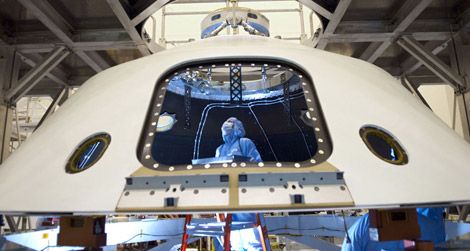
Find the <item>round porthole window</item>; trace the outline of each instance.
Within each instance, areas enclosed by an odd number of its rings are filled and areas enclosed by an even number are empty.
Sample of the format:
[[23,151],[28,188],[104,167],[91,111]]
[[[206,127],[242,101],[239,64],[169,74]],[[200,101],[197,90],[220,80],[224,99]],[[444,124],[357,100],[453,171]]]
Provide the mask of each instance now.
[[108,146],[111,140],[111,136],[106,133],[100,133],[91,136],[84,140],[76,149],[68,161],[66,165],[66,173],[76,173],[81,172],[89,168],[97,162],[101,158]]
[[406,152],[397,140],[390,133],[385,130],[375,126],[365,126],[360,129],[360,135],[362,139],[370,151],[376,156],[386,162],[397,165],[403,165],[408,163],[408,157]]

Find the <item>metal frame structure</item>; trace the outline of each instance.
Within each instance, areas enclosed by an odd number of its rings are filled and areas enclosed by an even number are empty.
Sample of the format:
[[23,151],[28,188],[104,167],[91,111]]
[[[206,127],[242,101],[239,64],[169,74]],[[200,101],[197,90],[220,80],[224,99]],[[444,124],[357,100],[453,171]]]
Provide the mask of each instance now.
[[[14,105],[24,95],[47,95],[55,97],[53,103],[40,123],[46,118],[63,99],[67,98],[66,91],[73,86],[78,86],[94,74],[122,62],[151,54],[139,31],[143,22],[159,9],[172,1],[166,0],[140,0],[125,4],[118,0],[84,1],[83,12],[64,8],[65,1],[50,1],[20,0],[0,2],[0,72],[0,141],[0,164],[8,156]],[[342,53],[374,63],[397,77],[403,76],[405,85],[417,96],[421,98],[417,89],[420,85],[447,83],[455,89],[464,129],[464,137],[470,141],[470,100],[468,75],[470,75],[470,44],[468,39],[470,27],[470,2],[463,0],[451,2],[452,6],[447,6],[438,0],[408,0],[404,1],[393,0],[376,2],[364,0],[339,0],[333,5],[327,5],[323,1],[299,0],[299,2],[310,8],[325,19],[325,26],[316,48]],[[467,207],[461,207],[460,219],[466,219],[469,211]],[[214,2],[215,0],[181,0],[176,3],[201,2]],[[101,10],[94,16],[85,14],[94,10]],[[159,50],[164,50],[162,46],[156,45]],[[307,44],[312,38],[302,41]],[[9,10],[14,14],[8,15]],[[169,15],[178,13],[165,13]]]
[[[312,1],[303,0],[299,2],[313,10],[327,21],[323,33],[316,48],[337,51],[346,46],[353,50],[351,55],[375,63],[397,77],[406,72],[409,77],[420,83],[438,83],[443,82],[415,61],[413,56],[408,56],[399,50],[395,44],[404,34],[420,42],[427,41],[424,46],[435,54],[445,54],[452,34],[467,33],[470,12],[466,1],[458,1],[443,11],[443,5],[432,0],[406,1],[404,5],[399,5],[397,0],[382,1],[382,4],[369,4],[365,1],[338,0],[336,6],[327,6],[321,1]],[[112,55],[119,55],[120,50],[138,50],[141,55],[149,55],[150,53],[139,31],[144,21],[159,9],[171,1],[165,0],[142,0],[123,5],[119,0],[107,0],[105,4],[89,1],[85,2],[85,9],[90,11],[95,7],[109,14],[82,18],[79,13],[48,1],[41,3],[30,0],[22,0],[15,4],[13,3],[1,9],[16,8],[18,13],[30,13],[39,22],[33,26],[41,29],[27,27],[21,19],[13,20],[0,14],[1,19],[6,21],[1,30],[5,34],[0,34],[1,41],[0,46],[10,46],[20,53],[29,66],[41,60],[33,60],[32,56],[49,52],[58,46],[64,46],[73,53],[73,57],[85,63],[82,67],[88,68],[85,73],[81,70],[78,76],[73,66],[62,67],[61,74],[49,73],[45,76],[56,83],[78,85],[95,72],[105,69],[122,61],[109,58],[109,51],[115,51]],[[58,92],[55,85],[52,89],[41,89],[49,95]],[[164,15],[184,15],[189,13],[168,12]],[[43,93],[37,88],[32,88],[30,94]],[[440,7],[442,12],[449,12],[448,18],[438,13]],[[194,2],[187,0],[178,0],[174,4]],[[373,12],[385,14],[380,18]],[[214,0],[203,0],[198,2],[214,2]],[[444,62],[449,62],[448,56],[444,56]],[[14,29],[26,30],[14,33]],[[389,51],[394,53],[392,61]],[[299,13],[306,11],[299,7]],[[269,10],[273,11],[293,11],[291,10]],[[307,45],[310,38],[303,41]],[[160,51],[164,48],[157,44]],[[100,27],[101,23],[108,27]],[[134,53],[133,58],[139,57]]]
[[242,96],[243,89],[242,82],[242,67],[240,66],[231,66],[230,69],[230,101],[234,103],[239,102],[237,103],[241,103],[243,99]]

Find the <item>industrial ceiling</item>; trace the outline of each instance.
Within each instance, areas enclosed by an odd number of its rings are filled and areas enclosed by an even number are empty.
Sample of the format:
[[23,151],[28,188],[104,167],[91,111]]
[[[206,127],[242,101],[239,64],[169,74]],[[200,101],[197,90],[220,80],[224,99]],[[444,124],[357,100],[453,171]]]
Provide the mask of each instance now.
[[[64,88],[80,86],[83,82],[98,72],[118,64],[151,54],[141,36],[141,29],[147,18],[163,6],[169,4],[224,2],[212,0],[181,0],[177,1],[159,0],[85,0],[81,1],[63,0],[0,0],[0,47],[13,48],[20,68],[18,85],[16,89],[7,92],[7,99],[15,101],[25,95],[47,95],[54,96]],[[464,81],[449,68],[454,54],[449,53],[455,44],[453,38],[457,37],[464,45],[468,36],[470,16],[470,1],[462,0],[326,0],[299,0],[303,5],[316,11],[323,21],[324,28],[315,47],[362,59],[375,64],[395,76],[407,75],[414,85],[449,82],[456,89],[465,87]],[[49,66],[52,70],[46,70],[45,77],[37,81],[22,81],[33,68],[48,59],[53,61]],[[423,51],[438,55],[432,58],[431,65],[424,66]],[[431,68],[436,65],[445,67],[448,72],[437,72]]]

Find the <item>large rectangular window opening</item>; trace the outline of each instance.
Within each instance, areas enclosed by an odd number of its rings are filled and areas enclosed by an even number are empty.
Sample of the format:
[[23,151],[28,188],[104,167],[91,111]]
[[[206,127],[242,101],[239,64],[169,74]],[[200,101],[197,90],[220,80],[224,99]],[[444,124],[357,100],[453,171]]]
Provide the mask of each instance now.
[[248,167],[290,167],[294,168],[309,167],[321,163],[331,155],[332,146],[317,97],[310,77],[293,66],[277,62],[220,62],[214,63],[193,64],[171,72],[157,84],[149,111],[138,151],[138,157],[145,167],[166,171],[203,168]]

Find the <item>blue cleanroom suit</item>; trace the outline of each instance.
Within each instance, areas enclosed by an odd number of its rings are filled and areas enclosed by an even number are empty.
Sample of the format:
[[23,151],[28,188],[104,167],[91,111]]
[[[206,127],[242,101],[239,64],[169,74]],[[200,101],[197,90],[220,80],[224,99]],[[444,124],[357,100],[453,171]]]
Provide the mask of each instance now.
[[261,162],[262,160],[260,155],[256,148],[255,144],[248,138],[244,138],[245,132],[242,122],[235,117],[231,117],[226,120],[223,124],[221,128],[222,136],[224,143],[217,148],[216,152],[215,157],[220,157],[233,156],[237,155],[240,156],[249,157],[251,162]]
[[[369,215],[366,214],[360,218],[348,229],[349,239],[345,237],[342,247],[342,251],[380,251],[384,250],[389,251],[395,251],[404,250],[404,241],[392,241],[380,242],[371,240],[369,236]],[[444,208],[417,208],[418,218],[418,222],[420,226],[421,234],[420,240],[424,240],[433,241],[435,245],[445,241],[445,229],[443,216]],[[440,249],[435,248],[436,251]]]
[[[256,148],[256,145],[248,138],[244,138],[245,134],[245,130],[241,121],[234,117],[230,117],[224,122],[221,128],[224,144],[220,145],[216,151],[215,157],[240,156],[249,157],[251,162],[261,162],[262,160],[260,155]],[[262,251],[261,237],[259,227],[251,228],[231,231],[231,250],[252,251]],[[249,222],[254,225],[257,224],[256,213],[237,213],[233,215],[232,222]],[[222,244],[217,241],[214,244],[217,251],[223,250]]]

